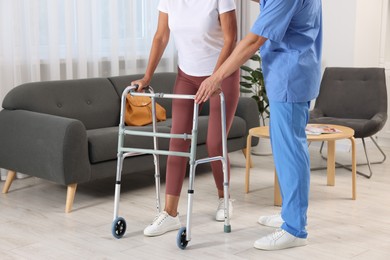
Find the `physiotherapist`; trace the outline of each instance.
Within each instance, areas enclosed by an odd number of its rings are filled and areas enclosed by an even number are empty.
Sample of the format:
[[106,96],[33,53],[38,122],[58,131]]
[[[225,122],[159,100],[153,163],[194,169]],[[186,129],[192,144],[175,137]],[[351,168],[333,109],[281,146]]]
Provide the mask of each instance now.
[[322,27],[322,5],[321,0],[260,0],[260,13],[253,25],[250,32],[238,45],[226,61],[209,77],[203,81],[196,95],[196,103],[202,103],[220,91],[221,82],[236,70],[260,49],[261,56],[267,94],[270,102],[270,137],[274,160],[282,196],[282,204],[281,215],[265,216],[258,218],[261,224],[269,226],[281,226],[276,231],[255,241],[254,247],[263,250],[276,250],[306,245],[308,233],[306,229],[310,179],[310,161],[305,129],[308,122],[310,101],[316,98],[319,92],[321,73]]

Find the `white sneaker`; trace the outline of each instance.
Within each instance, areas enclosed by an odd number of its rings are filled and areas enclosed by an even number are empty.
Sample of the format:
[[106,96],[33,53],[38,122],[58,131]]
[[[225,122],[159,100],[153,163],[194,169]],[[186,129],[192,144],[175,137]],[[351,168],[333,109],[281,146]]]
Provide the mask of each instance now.
[[[223,221],[225,220],[224,211],[224,198],[220,198],[219,201],[218,207],[216,213],[216,221]],[[232,201],[233,200],[229,199],[229,218],[231,218],[233,214],[233,206]]]
[[258,220],[258,223],[265,226],[271,227],[280,228],[284,221],[279,213],[275,215],[265,216],[260,216]]
[[153,221],[153,223],[148,226],[144,229],[144,235],[147,236],[158,236],[170,231],[177,230],[181,228],[181,222],[180,224],[179,214],[175,217],[170,216],[166,211],[162,211],[157,215]]
[[296,237],[281,229],[279,229],[274,232],[255,241],[254,246],[256,249],[265,250],[277,250],[295,247],[304,246],[308,243],[306,238],[300,238]]

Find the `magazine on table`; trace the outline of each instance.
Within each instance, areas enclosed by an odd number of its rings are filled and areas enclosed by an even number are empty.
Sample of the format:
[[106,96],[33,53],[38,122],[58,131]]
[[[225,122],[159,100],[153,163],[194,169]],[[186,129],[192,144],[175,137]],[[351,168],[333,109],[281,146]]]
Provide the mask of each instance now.
[[334,127],[333,127],[326,125],[307,125],[306,128],[306,134],[311,135],[329,134],[334,133],[338,133],[342,132],[342,131]]

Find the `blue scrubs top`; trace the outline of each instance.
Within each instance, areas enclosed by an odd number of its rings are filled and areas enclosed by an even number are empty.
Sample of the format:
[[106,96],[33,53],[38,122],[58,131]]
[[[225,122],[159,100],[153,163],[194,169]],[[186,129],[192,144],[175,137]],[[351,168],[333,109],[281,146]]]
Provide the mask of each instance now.
[[262,58],[262,64],[268,98],[273,101],[280,102],[306,102],[318,97],[321,75],[322,24],[322,15],[321,0],[260,0],[260,13],[251,30],[252,33],[262,36],[268,39],[260,49],[260,54]]

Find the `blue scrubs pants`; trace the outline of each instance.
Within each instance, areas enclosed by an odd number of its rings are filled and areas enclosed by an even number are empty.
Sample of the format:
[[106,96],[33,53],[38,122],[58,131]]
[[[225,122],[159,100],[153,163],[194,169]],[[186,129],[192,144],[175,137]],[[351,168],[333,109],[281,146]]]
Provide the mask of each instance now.
[[282,200],[282,209],[281,213],[284,223],[281,228],[294,236],[301,238],[307,238],[307,233],[306,228],[308,203],[310,180],[310,162],[307,139],[305,131],[309,115],[309,108],[310,102],[292,103],[270,101],[270,136],[273,155],[281,192]]

